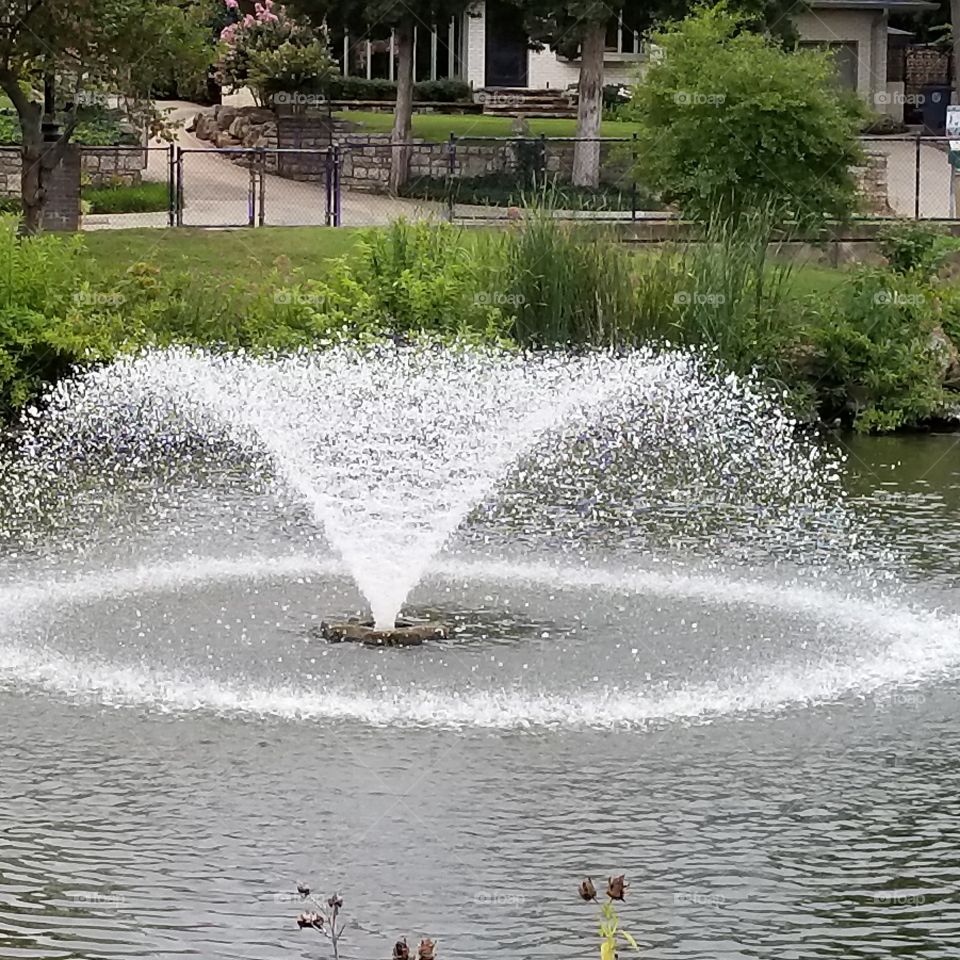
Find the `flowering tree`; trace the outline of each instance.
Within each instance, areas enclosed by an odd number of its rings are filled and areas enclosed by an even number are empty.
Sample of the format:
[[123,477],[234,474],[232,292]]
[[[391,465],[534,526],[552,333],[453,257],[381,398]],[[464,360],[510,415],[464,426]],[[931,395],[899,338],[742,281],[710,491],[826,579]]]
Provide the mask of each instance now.
[[[152,117],[149,100],[152,87],[167,80],[170,62],[191,63],[200,74],[209,54],[206,31],[200,26],[192,0],[0,0],[0,88],[16,109],[21,129],[23,232],[34,233],[41,225],[47,185],[52,172],[60,165],[77,123],[77,107],[97,91],[125,95],[134,111]],[[58,130],[54,124],[55,117],[63,122]],[[72,109],[57,110],[71,103]]]
[[333,71],[333,61],[329,53],[325,30],[316,31],[289,16],[284,6],[278,6],[271,0],[256,3],[252,13],[241,13],[238,0],[225,0],[226,6],[235,19],[221,31],[222,52],[218,66],[219,78],[224,85],[234,88],[248,85],[260,101],[282,89],[319,90]]

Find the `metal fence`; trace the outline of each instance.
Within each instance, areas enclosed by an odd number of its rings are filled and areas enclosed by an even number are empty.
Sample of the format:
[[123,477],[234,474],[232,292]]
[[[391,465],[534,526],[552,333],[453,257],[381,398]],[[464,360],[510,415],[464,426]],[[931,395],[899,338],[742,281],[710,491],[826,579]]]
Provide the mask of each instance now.
[[[328,149],[129,147],[83,149],[83,169],[87,193],[91,184],[136,181],[164,186],[151,192],[152,208],[144,210],[85,211],[83,229],[177,226],[230,228],[293,225],[363,226],[383,225],[401,216],[411,220],[431,218],[470,224],[513,219],[547,192],[555,216],[567,219],[628,221],[672,219],[677,215],[661,206],[633,177],[637,157],[631,138],[607,138],[591,141],[599,155],[601,185],[596,191],[572,187],[574,138],[520,137],[452,137],[446,142],[392,145],[382,137],[345,139]],[[958,219],[955,179],[947,138],[917,136],[863,137],[866,163],[860,174],[865,200],[863,219],[903,218],[944,221]],[[387,195],[390,160],[395,150],[409,151],[411,177],[398,196]],[[15,193],[15,183],[7,176],[7,194]]]

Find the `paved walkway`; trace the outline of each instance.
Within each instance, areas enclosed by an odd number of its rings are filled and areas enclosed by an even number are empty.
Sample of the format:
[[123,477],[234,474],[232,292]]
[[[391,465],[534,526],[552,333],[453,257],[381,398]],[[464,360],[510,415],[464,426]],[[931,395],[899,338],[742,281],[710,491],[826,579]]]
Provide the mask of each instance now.
[[[183,222],[185,226],[243,226],[249,223],[250,175],[248,170],[214,151],[184,154],[184,209]],[[294,181],[268,174],[264,179],[264,221],[269,225],[325,225],[326,191],[323,184]],[[445,204],[396,198],[356,191],[343,190],[341,194],[341,221],[343,225],[384,225],[400,217],[409,219],[442,218],[447,214]],[[167,212],[86,216],[83,222],[84,230],[168,226]],[[168,158],[162,141],[154,141],[151,146],[161,148],[149,151],[144,179],[166,182]],[[158,105],[169,110],[171,119],[186,122],[204,107],[176,100]],[[211,145],[181,127],[176,132],[176,143],[185,150],[211,151]]]
[[[913,218],[915,214],[915,206],[917,165],[916,142],[912,139],[896,140],[868,140],[868,148],[887,154],[888,193],[891,207],[898,216]],[[925,218],[948,218],[952,215],[950,208],[950,168],[946,152],[937,145],[922,143],[920,153],[920,217]]]

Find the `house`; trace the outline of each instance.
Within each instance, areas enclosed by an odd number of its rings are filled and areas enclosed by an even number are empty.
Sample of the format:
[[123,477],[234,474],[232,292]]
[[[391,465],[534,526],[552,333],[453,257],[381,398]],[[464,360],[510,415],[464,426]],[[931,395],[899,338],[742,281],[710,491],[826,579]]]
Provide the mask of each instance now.
[[[418,81],[454,76],[468,81],[474,89],[499,88],[563,90],[578,81],[579,60],[564,58],[549,48],[532,50],[522,25],[520,9],[504,0],[477,0],[470,12],[432,30],[419,28],[415,44],[415,70]],[[902,120],[906,98],[898,58],[889,54],[903,40],[902,32],[889,27],[890,13],[918,13],[938,9],[938,4],[929,0],[810,0],[806,9],[793,17],[801,45],[827,47],[835,51],[839,83],[860,93],[874,109]],[[642,71],[646,58],[639,32],[631,27],[629,3],[623,13],[608,26],[604,76],[608,83],[630,83]],[[380,37],[375,31],[360,41],[342,38],[342,61],[345,73],[393,78],[395,56],[389,31]]]

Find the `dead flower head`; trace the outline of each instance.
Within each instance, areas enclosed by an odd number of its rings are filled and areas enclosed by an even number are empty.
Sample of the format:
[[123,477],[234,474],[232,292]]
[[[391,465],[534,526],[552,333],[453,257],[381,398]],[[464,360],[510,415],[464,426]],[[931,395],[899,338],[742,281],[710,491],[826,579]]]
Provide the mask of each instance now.
[[435,952],[435,944],[433,940],[429,938],[421,940],[418,950],[418,960],[434,960]]
[[297,918],[298,927],[301,929],[308,927],[312,927],[321,931],[323,927],[324,919],[321,914],[313,912],[306,912],[300,914]]
[[591,901],[596,899],[596,888],[591,878],[587,877],[579,884],[579,896],[585,901]]
[[625,893],[629,885],[626,883],[624,874],[616,877],[610,877],[608,881],[607,896],[612,900],[624,901]]
[[393,960],[409,960],[410,953],[406,938],[402,940],[398,940],[393,947]]

